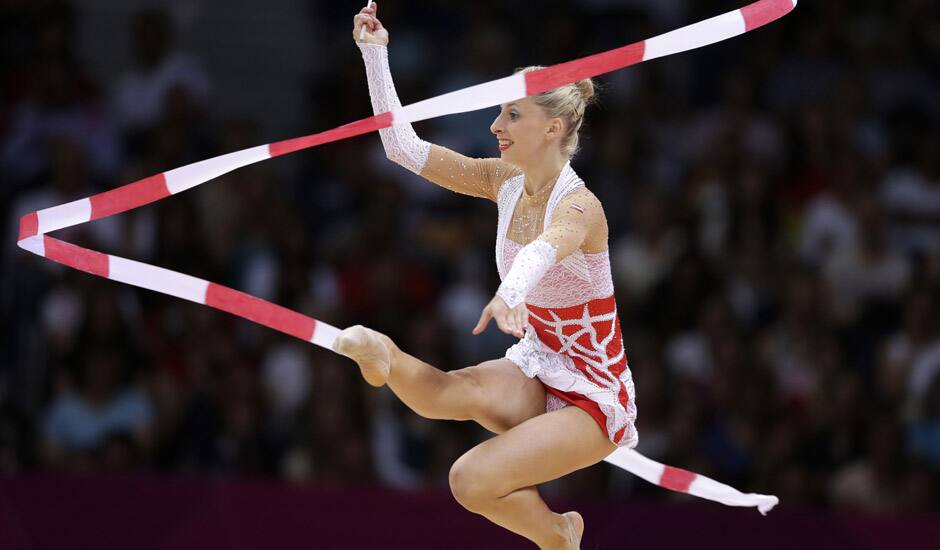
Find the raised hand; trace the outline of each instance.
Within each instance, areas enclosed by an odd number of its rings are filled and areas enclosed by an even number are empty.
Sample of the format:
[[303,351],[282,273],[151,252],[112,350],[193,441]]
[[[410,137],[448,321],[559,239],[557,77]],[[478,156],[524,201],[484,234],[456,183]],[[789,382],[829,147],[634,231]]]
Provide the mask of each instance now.
[[368,7],[362,9],[354,18],[353,37],[356,42],[376,44],[386,46],[389,41],[389,36],[387,31],[377,17],[377,3],[373,1]]

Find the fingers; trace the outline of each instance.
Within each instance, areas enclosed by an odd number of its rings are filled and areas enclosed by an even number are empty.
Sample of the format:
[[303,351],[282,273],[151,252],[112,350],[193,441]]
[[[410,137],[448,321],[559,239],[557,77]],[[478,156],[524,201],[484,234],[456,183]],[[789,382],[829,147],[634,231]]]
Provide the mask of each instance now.
[[368,30],[375,30],[377,21],[373,16],[361,14],[354,16],[354,27],[357,29],[365,25]]
[[491,319],[495,321],[499,329],[503,332],[520,338],[524,337],[528,319],[528,311],[524,304],[512,309],[508,309],[497,296],[494,301],[487,305],[482,312],[479,320],[472,332],[475,336],[483,332]]
[[514,324],[511,314],[511,312],[507,312],[504,316],[497,317],[497,323],[504,333],[514,335],[516,330]]
[[516,321],[520,332],[519,336],[522,337],[523,336],[527,326],[527,321],[528,315],[527,310],[524,306],[519,308],[515,311],[516,317]]
[[523,338],[527,323],[527,310],[524,305],[522,305],[510,311],[511,327],[513,330],[513,335]]
[[354,39],[359,40],[361,31],[369,29],[365,18],[368,16],[360,15],[356,15],[354,18],[354,24],[353,33]]
[[361,9],[359,14],[354,17],[354,21],[358,18],[362,17],[369,21],[371,31],[384,28],[383,27],[380,21],[377,17],[377,4],[373,1],[369,7]]
[[492,317],[491,310],[488,305],[482,312],[479,320],[472,332],[475,335],[482,333],[485,329],[489,322]]
[[518,326],[518,325],[515,321],[511,316],[507,316],[505,320],[501,321],[497,320],[498,325],[504,333],[521,338],[523,334],[522,330]]
[[[377,33],[384,33],[385,31],[381,23],[374,17],[367,15],[356,15],[354,19],[353,37],[356,42],[366,42],[383,44],[387,44],[387,38],[382,42],[382,35]],[[366,33],[369,33],[370,38],[366,38]]]
[[500,329],[507,334],[522,338],[524,335],[525,323],[526,319],[521,308],[507,311],[504,315],[497,315],[495,318]]
[[[377,9],[377,3],[371,2],[369,6],[361,9],[359,13],[354,16],[354,27],[353,32],[355,41],[359,42],[365,40],[365,32],[374,33],[385,30],[380,20],[376,17]],[[387,43],[387,41],[382,42],[382,37],[379,37],[379,43]],[[374,42],[371,39],[365,41]]]

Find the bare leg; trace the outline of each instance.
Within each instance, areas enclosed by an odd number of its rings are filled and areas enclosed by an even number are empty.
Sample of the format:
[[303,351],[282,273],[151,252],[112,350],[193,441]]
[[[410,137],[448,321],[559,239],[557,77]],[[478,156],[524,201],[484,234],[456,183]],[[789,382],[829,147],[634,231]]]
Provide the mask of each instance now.
[[[531,540],[544,549],[557,548],[568,550],[578,549],[584,529],[583,517],[577,512],[573,511],[558,515],[550,510],[534,486],[515,490],[502,498],[492,500],[491,506],[481,508],[477,512],[491,521]],[[531,529],[532,525],[540,529]]]
[[456,462],[451,471],[450,482],[455,498],[466,508],[534,542],[542,549],[573,549],[578,547],[583,529],[583,520],[577,513],[557,514],[549,509],[534,486],[596,463],[616,448],[587,413],[575,407],[567,408],[535,417],[473,448]]
[[540,381],[526,377],[514,364],[505,359],[490,361],[471,367],[449,372],[442,371],[402,351],[387,336],[362,326],[355,326],[343,331],[334,344],[335,351],[356,361],[368,383],[374,386],[386,384],[408,407],[421,416],[433,419],[474,420],[495,433],[500,433],[545,411],[545,391]]

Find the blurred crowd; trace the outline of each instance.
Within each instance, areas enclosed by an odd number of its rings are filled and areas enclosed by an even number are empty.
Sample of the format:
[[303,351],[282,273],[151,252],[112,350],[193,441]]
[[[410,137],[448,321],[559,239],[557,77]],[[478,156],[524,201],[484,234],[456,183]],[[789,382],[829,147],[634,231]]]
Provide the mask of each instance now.
[[[601,77],[600,101],[589,111],[575,168],[606,207],[619,316],[637,389],[639,452],[666,463],[703,473],[742,489],[777,494],[786,505],[883,512],[936,510],[940,503],[940,6],[934,0],[804,2],[785,20],[727,43]],[[0,476],[25,471],[174,473],[421,488],[446,487],[449,464],[487,434],[474,424],[425,420],[406,410],[389,391],[364,385],[355,364],[333,353],[211,309],[63,268],[15,248],[19,216],[212,156],[295,136],[263,136],[261,120],[213,109],[213,70],[175,42],[174,17],[159,9],[139,10],[126,20],[132,63],[108,80],[92,78],[94,61],[76,54],[82,2],[0,0],[0,195],[7,222],[2,253],[0,356]],[[341,327],[361,323],[391,335],[407,352],[447,371],[501,356],[513,340],[492,327],[477,338],[469,332],[499,283],[494,262],[496,205],[439,189],[387,161],[375,134],[243,168],[195,190],[138,210],[58,232],[60,239],[222,283]],[[516,66],[557,63],[638,40],[738,7],[739,1],[611,0],[486,3],[436,0],[388,2],[378,13],[391,34],[389,58],[404,103],[509,74]],[[371,115],[363,67],[349,33],[358,4],[305,1],[316,50],[297,127],[307,134]],[[498,153],[488,129],[495,108],[416,124],[421,137],[476,157]],[[674,498],[607,466],[595,466],[546,486],[546,493],[611,498]]]

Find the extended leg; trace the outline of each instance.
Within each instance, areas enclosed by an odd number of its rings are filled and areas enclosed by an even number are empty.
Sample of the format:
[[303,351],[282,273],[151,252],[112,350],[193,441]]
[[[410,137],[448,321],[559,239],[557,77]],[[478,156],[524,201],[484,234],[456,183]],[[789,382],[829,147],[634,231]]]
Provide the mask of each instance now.
[[344,330],[333,346],[336,351],[356,361],[368,383],[374,386],[386,384],[413,411],[426,418],[456,420],[474,420],[495,433],[500,433],[545,411],[545,393],[540,381],[526,377],[514,364],[505,359],[484,362],[479,365],[449,372],[442,371],[400,350],[389,337],[360,326]]

